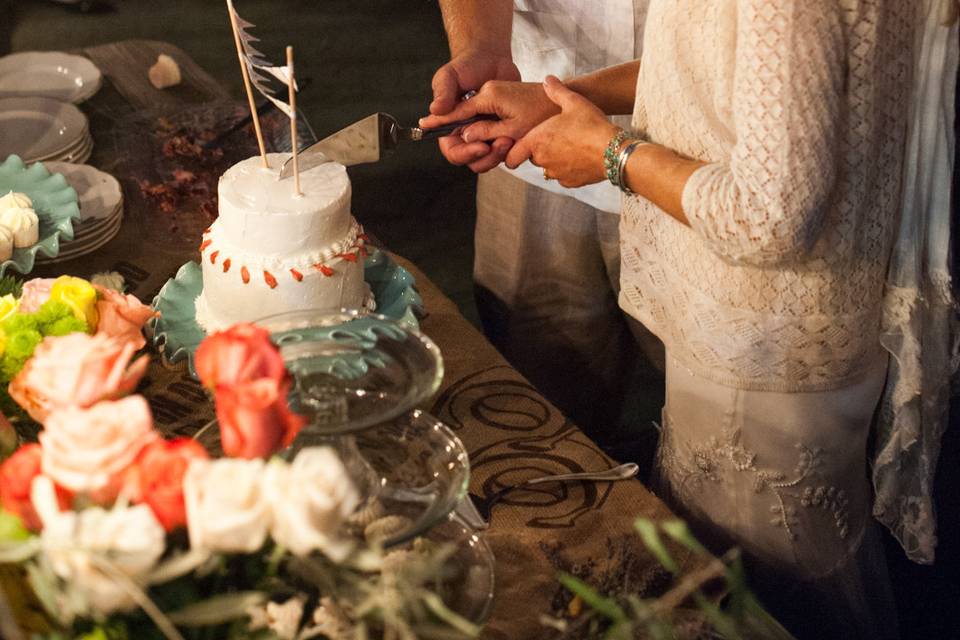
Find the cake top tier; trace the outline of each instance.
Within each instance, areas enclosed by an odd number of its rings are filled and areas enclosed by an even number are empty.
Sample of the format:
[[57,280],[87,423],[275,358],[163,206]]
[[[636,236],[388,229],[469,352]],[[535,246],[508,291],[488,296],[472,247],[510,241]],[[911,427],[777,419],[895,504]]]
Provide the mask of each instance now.
[[302,195],[296,195],[292,178],[279,180],[280,167],[290,154],[268,154],[269,169],[264,167],[258,155],[233,165],[221,178],[219,184],[219,226],[227,241],[238,250],[253,253],[274,253],[293,255],[320,251],[327,246],[342,239],[349,231],[351,224],[350,207],[351,185],[344,165],[331,162],[320,164],[300,174]]

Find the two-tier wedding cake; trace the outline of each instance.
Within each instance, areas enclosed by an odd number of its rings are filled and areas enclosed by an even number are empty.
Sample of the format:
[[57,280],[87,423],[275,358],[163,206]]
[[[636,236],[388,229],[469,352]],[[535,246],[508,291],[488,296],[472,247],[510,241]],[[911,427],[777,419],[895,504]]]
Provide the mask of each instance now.
[[201,247],[203,290],[196,302],[196,320],[206,331],[215,331],[239,322],[248,322],[281,312],[309,309],[361,308],[367,301],[369,291],[364,281],[365,236],[350,212],[351,186],[344,166],[330,161],[300,174],[302,195],[295,195],[292,179],[278,180],[279,168],[288,154],[268,154],[269,168],[264,167],[258,155],[232,166],[221,178],[219,184],[219,217],[204,235]]

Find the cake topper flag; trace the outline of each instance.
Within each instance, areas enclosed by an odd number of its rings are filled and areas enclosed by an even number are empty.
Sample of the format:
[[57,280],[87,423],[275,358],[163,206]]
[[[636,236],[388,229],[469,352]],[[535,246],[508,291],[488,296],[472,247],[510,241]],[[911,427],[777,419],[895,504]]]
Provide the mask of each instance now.
[[291,119],[295,119],[294,107],[276,96],[276,92],[270,85],[269,75],[290,88],[291,103],[296,102],[292,97],[297,89],[291,64],[284,66],[271,65],[262,53],[255,48],[252,43],[257,42],[257,38],[249,34],[248,30],[255,26],[238,15],[231,0],[226,0],[245,87],[264,166],[268,166],[263,139],[252,91],[251,84],[266,98]]

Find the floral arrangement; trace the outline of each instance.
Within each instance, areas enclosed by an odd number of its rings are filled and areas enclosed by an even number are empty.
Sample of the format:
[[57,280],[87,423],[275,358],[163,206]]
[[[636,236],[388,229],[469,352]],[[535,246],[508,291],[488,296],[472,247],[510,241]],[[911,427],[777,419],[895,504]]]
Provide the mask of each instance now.
[[225,458],[213,459],[199,442],[184,438],[166,440],[155,430],[147,401],[133,392],[146,369],[146,357],[134,357],[141,341],[132,336],[131,321],[119,332],[118,299],[74,280],[57,280],[41,295],[28,281],[11,314],[34,315],[53,301],[71,308],[70,327],[79,327],[81,310],[84,330],[43,336],[9,385],[10,396],[42,424],[37,443],[22,446],[0,466],[0,565],[18,565],[29,589],[13,598],[15,608],[35,597],[45,614],[33,622],[33,638],[111,640],[130,638],[276,638],[292,640],[381,637],[398,639],[472,637],[479,629],[446,608],[432,588],[442,577],[451,550],[420,541],[405,549],[385,552],[375,544],[346,534],[344,526],[362,500],[339,456],[329,447],[305,447],[290,460],[276,454],[290,445],[305,422],[286,405],[291,380],[266,331],[246,324],[206,338],[195,355],[200,380],[214,396]]
[[[6,385],[16,380],[36,350],[47,338],[79,333],[111,338],[128,349],[136,351],[146,346],[141,330],[144,324],[157,314],[134,296],[122,294],[113,278],[105,277],[91,281],[69,276],[53,279],[33,279],[21,284],[8,280],[2,283],[3,294],[0,298],[0,390],[0,407],[6,415],[14,415],[22,406],[36,422],[43,422],[45,410],[22,398],[25,390],[22,378],[7,395]],[[61,365],[70,366],[65,360]]]

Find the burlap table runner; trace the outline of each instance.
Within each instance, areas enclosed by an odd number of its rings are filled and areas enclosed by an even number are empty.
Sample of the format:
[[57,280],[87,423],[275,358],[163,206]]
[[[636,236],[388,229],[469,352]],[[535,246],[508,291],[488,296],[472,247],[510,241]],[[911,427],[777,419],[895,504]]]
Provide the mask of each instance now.
[[[174,211],[163,212],[142,190],[142,183],[164,181],[178,160],[164,157],[151,131],[193,124],[201,128],[243,112],[227,100],[224,90],[181,51],[166,43],[132,41],[95,47],[81,51],[99,65],[107,80],[101,92],[82,108],[89,114],[96,147],[90,162],[120,179],[126,200],[124,225],[118,238],[92,256],[38,269],[35,275],[51,276],[66,273],[87,276],[99,271],[120,271],[134,294],[148,302],[186,260],[197,259],[200,235],[208,223],[192,196],[184,198]],[[669,510],[637,482],[557,484],[511,493],[495,507],[490,528],[485,534],[496,556],[497,586],[493,612],[484,637],[509,640],[548,637],[553,633],[540,623],[540,615],[565,610],[570,598],[561,592],[555,578],[559,569],[573,573],[600,587],[654,594],[664,575],[632,532],[632,523],[639,515],[657,520],[671,517]],[[471,453],[471,491],[482,496],[518,481],[540,475],[602,469],[614,463],[516,372],[460,313],[456,307],[414,264],[395,258],[414,275],[426,309],[420,328],[441,347],[446,371],[441,391],[427,409],[454,429]],[[159,427],[170,434],[191,434],[213,417],[207,395],[182,367],[164,368],[156,357],[143,387]],[[183,70],[184,84],[172,91],[160,92],[146,84],[146,69],[161,51],[176,58]],[[220,172],[236,159],[228,153],[205,169]],[[679,549],[675,553],[685,566],[695,561]],[[250,145],[239,158],[256,152]]]

